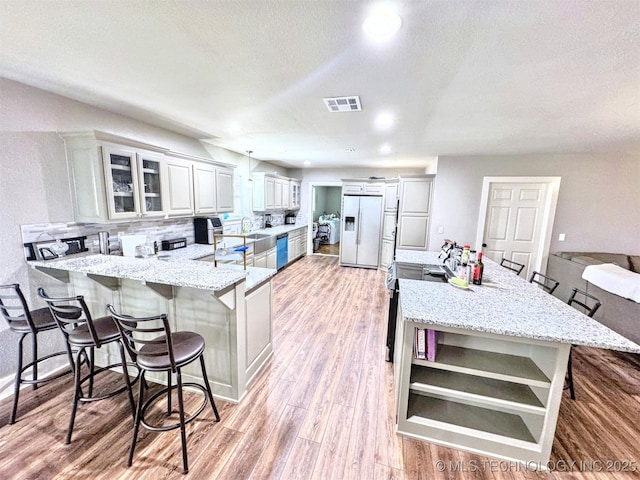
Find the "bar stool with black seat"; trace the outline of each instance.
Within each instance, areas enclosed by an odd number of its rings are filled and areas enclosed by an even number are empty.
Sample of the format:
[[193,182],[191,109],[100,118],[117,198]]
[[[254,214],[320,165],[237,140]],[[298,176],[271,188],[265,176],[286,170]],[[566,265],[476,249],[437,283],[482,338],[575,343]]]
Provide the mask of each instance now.
[[552,294],[559,285],[559,282],[551,278],[536,271],[534,271],[531,276],[529,280],[530,283],[534,283],[540,286],[546,293]]
[[[113,319],[109,316],[93,318],[86,304],[83,296],[79,296],[59,298],[50,298],[41,287],[37,292],[47,303],[52,315],[71,349],[75,350],[74,363],[74,392],[71,415],[65,444],[70,444],[73,431],[77,409],[79,403],[90,403],[111,398],[126,391],[128,396],[133,417],[135,412],[135,403],[132,391],[132,386],[137,380],[139,376],[139,371],[133,383],[129,377],[124,349],[118,329]],[[93,396],[94,378],[99,374],[116,367],[122,368],[124,384],[114,390]],[[117,343],[120,353],[121,363],[95,368],[95,349],[110,343]],[[89,373],[83,377],[81,371],[83,358],[88,362]],[[87,395],[83,390],[83,385],[88,382]]]
[[[38,365],[44,361],[57,356],[66,355],[69,362],[69,367],[73,365],[72,355],[67,343],[66,350],[55,352],[38,358],[38,342],[37,337],[39,333],[57,329],[57,325],[48,308],[46,307],[38,309],[30,310],[18,283],[17,284],[0,285],[0,312],[6,321],[10,330],[20,335],[18,343],[18,363],[15,377],[13,405],[8,424],[15,424],[20,388],[21,384],[30,384],[35,391],[40,383],[41,384],[55,380],[71,372],[72,368],[66,368],[62,371],[38,378]],[[23,366],[23,341],[31,333],[32,351],[32,361]],[[31,379],[23,378],[23,374],[31,368]]]
[[525,265],[520,263],[509,260],[505,258],[502,258],[500,264],[501,266],[510,270],[516,272],[517,275],[521,275],[520,274],[525,267]]
[[[204,409],[209,400],[217,423],[220,419],[212,394],[205,367],[204,356],[205,343],[203,337],[197,333],[187,331],[171,332],[166,314],[137,318],[117,313],[111,304],[108,309],[117,324],[128,352],[140,370],[141,378],[133,436],[127,465],[131,467],[140,424],[152,431],[167,431],[180,428],[181,434],[183,465],[183,473],[188,473],[187,443],[185,426],[197,417]],[[177,389],[179,416],[179,423],[164,426],[148,424],[145,420],[145,412],[160,397],[167,393],[167,414],[171,414],[171,391]],[[144,395],[146,386],[145,377],[146,372],[166,372],[168,376],[167,387],[156,393],[144,402]],[[184,409],[183,388],[187,386],[196,388],[204,394],[203,402],[196,411],[186,419]],[[191,382],[182,383],[181,368],[197,360],[200,361],[203,380],[203,385]],[[171,373],[176,373],[177,384],[172,386]]]
[[[570,297],[567,303],[572,306],[576,307],[589,317],[592,318],[601,305],[601,302],[594,296],[576,288],[574,288]],[[569,388],[571,400],[575,400],[575,396],[573,380],[572,365],[572,361],[571,359],[573,346],[570,351],[566,379],[567,386],[565,388]]]

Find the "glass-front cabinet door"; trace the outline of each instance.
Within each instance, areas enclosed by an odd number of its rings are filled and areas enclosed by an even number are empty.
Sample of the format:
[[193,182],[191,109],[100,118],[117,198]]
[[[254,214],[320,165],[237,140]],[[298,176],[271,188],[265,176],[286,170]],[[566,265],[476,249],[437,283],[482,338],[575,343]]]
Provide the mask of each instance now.
[[134,150],[123,149],[107,147],[103,147],[103,155],[105,166],[105,175],[109,217],[113,219],[136,218],[140,212],[138,197],[138,173],[136,165],[136,154]]
[[138,154],[139,177],[141,181],[140,196],[140,209],[143,216],[163,215],[161,169],[161,159],[147,154]]

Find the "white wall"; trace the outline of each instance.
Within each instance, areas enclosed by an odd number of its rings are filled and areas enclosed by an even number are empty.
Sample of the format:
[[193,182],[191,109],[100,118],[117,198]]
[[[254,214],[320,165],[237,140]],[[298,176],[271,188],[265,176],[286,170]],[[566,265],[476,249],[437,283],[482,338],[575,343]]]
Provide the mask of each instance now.
[[[438,248],[446,237],[461,242],[474,242],[477,228],[481,191],[484,176],[561,176],[561,182],[550,251],[598,251],[640,255],[640,155],[580,155],[539,155],[483,157],[439,157],[435,183],[433,213],[431,227],[430,246]],[[558,241],[558,233],[566,233],[565,242]],[[445,231],[441,234],[436,233],[441,225]]]

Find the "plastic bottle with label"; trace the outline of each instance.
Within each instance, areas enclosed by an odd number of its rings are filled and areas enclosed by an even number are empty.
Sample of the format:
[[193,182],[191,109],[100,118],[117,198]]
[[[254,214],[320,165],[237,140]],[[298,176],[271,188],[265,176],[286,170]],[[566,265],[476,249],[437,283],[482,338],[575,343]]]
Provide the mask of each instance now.
[[477,285],[481,285],[482,283],[483,271],[484,265],[482,261],[482,256],[483,256],[482,252],[478,252],[477,259],[474,270],[473,277],[473,284]]

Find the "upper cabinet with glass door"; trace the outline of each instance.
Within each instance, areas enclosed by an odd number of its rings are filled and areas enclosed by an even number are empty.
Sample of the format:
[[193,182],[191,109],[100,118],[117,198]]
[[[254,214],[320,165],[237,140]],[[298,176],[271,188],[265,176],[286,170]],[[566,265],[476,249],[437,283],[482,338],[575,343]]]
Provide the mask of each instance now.
[[102,148],[103,156],[107,197],[107,205],[109,213],[109,217],[113,219],[121,219],[134,218],[140,216],[138,172],[136,151],[127,149],[108,147],[106,146]]
[[144,216],[163,216],[161,169],[161,157],[134,150],[103,146],[103,157],[105,172],[107,199],[107,205],[110,219],[129,219]]
[[148,154],[142,154],[138,153],[139,178],[141,179],[140,198],[140,208],[142,216],[161,216],[164,214],[163,207],[162,167],[161,158]]
[[195,202],[200,210],[197,214],[233,211],[233,169],[230,165],[211,163],[208,159],[172,152],[162,148],[101,132],[66,133],[62,135],[66,148],[69,177],[75,221],[82,223],[103,223],[153,217],[176,216],[190,216],[194,214],[194,183],[195,187]]

